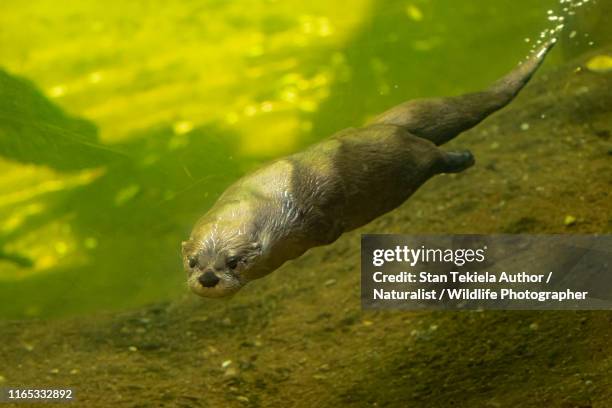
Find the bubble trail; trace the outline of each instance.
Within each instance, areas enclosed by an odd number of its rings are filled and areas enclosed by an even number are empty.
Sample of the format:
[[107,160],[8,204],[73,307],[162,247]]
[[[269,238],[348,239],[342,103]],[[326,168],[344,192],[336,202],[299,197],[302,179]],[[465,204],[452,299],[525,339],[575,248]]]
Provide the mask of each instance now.
[[[559,13],[552,10],[547,10],[546,15],[547,20],[552,23],[556,23],[555,27],[546,28],[537,36],[535,41],[532,41],[531,38],[526,38],[524,42],[531,43],[531,48],[530,55],[537,52],[540,52],[540,46],[551,39],[555,41],[564,28],[567,17],[570,16],[575,15],[577,9],[578,9],[591,1],[589,0],[559,0],[561,12]],[[572,31],[569,35],[569,38],[573,38],[576,36],[576,32]],[[590,41],[589,45],[594,45],[594,43]]]

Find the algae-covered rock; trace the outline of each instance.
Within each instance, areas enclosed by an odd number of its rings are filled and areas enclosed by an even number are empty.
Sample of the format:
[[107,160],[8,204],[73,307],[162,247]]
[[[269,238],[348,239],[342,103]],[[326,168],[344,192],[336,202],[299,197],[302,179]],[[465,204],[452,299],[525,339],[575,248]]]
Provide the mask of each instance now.
[[0,157],[23,162],[47,165],[62,170],[70,170],[100,166],[122,155],[98,143],[96,125],[86,120],[70,116],[41,93],[34,84],[27,80],[10,74],[0,68]]
[[586,62],[585,66],[591,71],[599,73],[605,73],[612,72],[612,56],[603,54],[601,55],[596,55],[592,57]]

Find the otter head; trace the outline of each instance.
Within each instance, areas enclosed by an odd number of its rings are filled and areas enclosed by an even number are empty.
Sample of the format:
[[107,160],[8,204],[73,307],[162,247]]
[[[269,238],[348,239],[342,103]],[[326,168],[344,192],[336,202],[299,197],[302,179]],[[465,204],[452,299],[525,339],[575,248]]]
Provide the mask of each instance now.
[[204,297],[225,297],[235,293],[248,282],[256,277],[255,273],[262,254],[262,245],[257,239],[254,229],[250,226],[240,222],[240,217],[216,218],[210,221],[205,217],[195,227],[188,241],[182,243],[182,254],[184,267],[188,274],[188,285],[193,292]]

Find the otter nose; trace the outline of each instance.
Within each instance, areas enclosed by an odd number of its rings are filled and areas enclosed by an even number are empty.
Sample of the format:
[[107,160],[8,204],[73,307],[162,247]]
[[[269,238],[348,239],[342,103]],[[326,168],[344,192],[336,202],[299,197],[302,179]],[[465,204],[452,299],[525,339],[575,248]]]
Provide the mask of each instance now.
[[209,288],[216,286],[220,279],[211,271],[207,271],[198,278],[198,280],[202,286]]

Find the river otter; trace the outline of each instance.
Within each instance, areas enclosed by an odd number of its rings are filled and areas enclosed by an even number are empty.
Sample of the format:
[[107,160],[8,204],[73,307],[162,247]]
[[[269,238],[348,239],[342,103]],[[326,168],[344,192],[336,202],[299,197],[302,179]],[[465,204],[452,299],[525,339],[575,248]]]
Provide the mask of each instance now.
[[313,247],[332,243],[343,233],[364,225],[402,204],[420,186],[435,174],[459,172],[473,165],[474,159],[469,151],[446,152],[438,147],[481,121],[510,102],[533,75],[554,43],[553,38],[526,61],[485,91],[447,98],[437,98],[409,101],[386,111],[364,127],[343,130],[303,151],[275,161],[240,179],[228,188],[209,211],[197,222],[188,241],[182,247],[184,267],[188,273],[188,284],[196,294],[207,297],[222,297],[235,293],[248,282],[264,276]]

